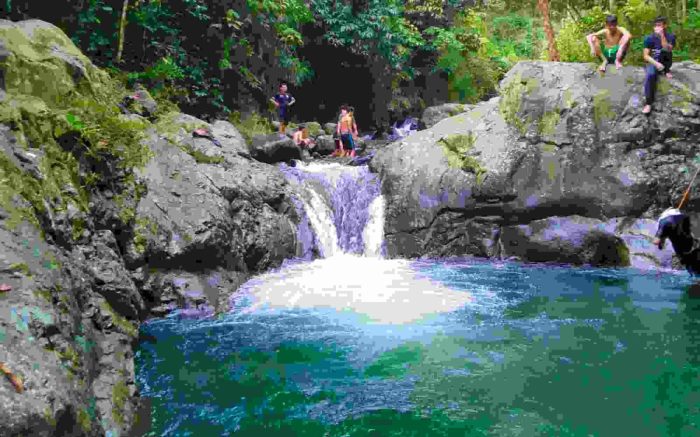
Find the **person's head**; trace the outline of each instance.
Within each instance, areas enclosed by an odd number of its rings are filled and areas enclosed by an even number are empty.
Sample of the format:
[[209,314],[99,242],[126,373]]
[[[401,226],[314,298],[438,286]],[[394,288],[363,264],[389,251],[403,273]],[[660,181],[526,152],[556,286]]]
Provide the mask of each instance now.
[[348,105],[341,105],[340,109],[340,113],[343,117],[345,115],[349,112],[349,108]]
[[611,31],[615,31],[617,28],[617,17],[614,15],[608,15],[606,18],[606,23],[605,25],[607,29]]
[[666,29],[667,27],[667,21],[666,17],[662,16],[658,16],[654,21],[654,29],[656,32],[660,32]]
[[279,86],[279,91],[282,93],[286,93],[288,87],[286,82],[281,82]]

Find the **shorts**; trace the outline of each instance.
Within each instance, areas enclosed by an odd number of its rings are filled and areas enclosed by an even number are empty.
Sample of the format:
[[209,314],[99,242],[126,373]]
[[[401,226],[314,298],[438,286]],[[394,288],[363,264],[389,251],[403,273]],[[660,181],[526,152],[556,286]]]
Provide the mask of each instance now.
[[355,146],[353,136],[350,134],[341,134],[341,139],[345,149],[350,150],[355,150]]
[[[617,54],[620,49],[620,45],[614,45],[616,46],[608,47],[602,47],[602,52],[607,61],[612,64],[616,62]],[[626,51],[622,53],[621,60],[623,60],[626,54]]]
[[291,120],[291,116],[288,110],[283,110],[285,111],[280,110],[282,111],[279,111],[279,121],[282,123],[289,124]]

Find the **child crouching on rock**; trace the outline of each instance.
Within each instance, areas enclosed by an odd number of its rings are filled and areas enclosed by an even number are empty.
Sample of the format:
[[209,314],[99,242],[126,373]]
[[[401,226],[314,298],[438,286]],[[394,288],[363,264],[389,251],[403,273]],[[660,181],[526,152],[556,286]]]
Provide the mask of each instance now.
[[309,138],[309,134],[308,129],[304,125],[300,125],[294,133],[292,137],[293,140],[296,145],[302,148],[312,149],[316,145],[313,139]]

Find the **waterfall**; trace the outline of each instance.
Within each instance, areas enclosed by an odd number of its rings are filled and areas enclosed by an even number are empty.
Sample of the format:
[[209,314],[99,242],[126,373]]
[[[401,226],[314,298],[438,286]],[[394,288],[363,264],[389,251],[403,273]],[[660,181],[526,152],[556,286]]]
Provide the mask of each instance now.
[[[349,167],[338,164],[308,164],[298,163],[294,168],[281,163],[280,170],[295,188],[297,210],[302,217],[298,232],[302,241],[304,257],[308,259],[310,253],[309,242],[313,241],[320,256],[326,258],[339,254],[353,254],[379,258],[382,254],[384,215],[384,199],[380,192],[380,182],[378,176],[370,172],[366,166]],[[313,239],[308,236],[309,227],[313,234]]]

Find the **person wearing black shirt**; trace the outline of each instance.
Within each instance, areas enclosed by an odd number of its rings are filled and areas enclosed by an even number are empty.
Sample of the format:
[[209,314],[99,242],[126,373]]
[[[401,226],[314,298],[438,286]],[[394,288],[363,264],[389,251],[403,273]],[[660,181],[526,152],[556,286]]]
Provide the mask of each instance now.
[[284,135],[286,127],[291,120],[289,107],[295,103],[294,97],[287,93],[287,84],[283,81],[279,87],[279,93],[269,100],[277,107],[280,124],[280,135]]
[[646,102],[642,112],[646,114],[650,113],[654,100],[659,73],[663,73],[668,79],[673,78],[670,70],[672,63],[672,50],[676,43],[676,39],[674,34],[667,31],[666,17],[657,17],[654,22],[654,33],[647,36],[644,40],[644,59],[647,63],[644,87]]
[[685,214],[676,208],[670,208],[663,212],[658,221],[658,229],[655,236],[654,243],[660,250],[663,249],[666,239],[670,239],[674,250],[681,262],[686,268],[690,274],[700,274],[700,245],[698,241],[691,232],[690,225],[690,218]]

